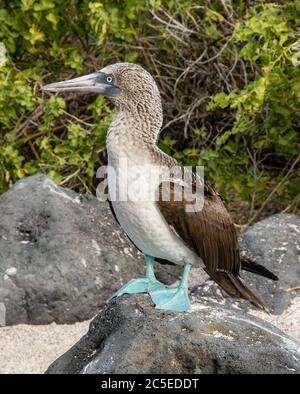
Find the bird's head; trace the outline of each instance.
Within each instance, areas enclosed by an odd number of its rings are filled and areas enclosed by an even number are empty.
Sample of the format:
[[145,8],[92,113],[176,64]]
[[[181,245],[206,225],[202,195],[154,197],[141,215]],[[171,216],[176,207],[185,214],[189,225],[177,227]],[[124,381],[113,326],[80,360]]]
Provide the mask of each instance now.
[[50,84],[43,86],[43,90],[51,92],[55,92],[94,93],[102,95],[109,98],[112,103],[118,108],[123,109],[143,107],[143,104],[149,107],[160,104],[160,95],[156,84],[152,76],[140,66],[130,63],[117,63],[112,65],[107,66],[100,70],[84,76],[60,82]]

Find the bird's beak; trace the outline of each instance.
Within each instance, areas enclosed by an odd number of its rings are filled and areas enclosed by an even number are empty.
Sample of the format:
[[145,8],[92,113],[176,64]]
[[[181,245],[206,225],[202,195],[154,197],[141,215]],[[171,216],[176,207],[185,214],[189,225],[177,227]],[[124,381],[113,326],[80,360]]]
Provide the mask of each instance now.
[[100,94],[104,96],[116,96],[122,91],[118,87],[105,82],[105,74],[99,71],[88,75],[60,82],[54,83],[49,84],[42,87],[42,90],[52,92],[65,92],[88,93],[96,93]]

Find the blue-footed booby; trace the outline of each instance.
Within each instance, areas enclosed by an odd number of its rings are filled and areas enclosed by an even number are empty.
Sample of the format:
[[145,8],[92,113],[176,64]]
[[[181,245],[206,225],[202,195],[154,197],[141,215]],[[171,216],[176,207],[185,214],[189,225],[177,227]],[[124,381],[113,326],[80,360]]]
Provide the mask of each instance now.
[[[163,114],[160,93],[154,78],[144,69],[136,64],[126,63],[117,63],[85,76],[47,85],[42,89],[51,92],[70,92],[97,93],[107,97],[116,109],[115,116],[108,130],[107,139],[108,167],[108,184],[109,196],[117,220],[135,246],[146,256],[146,274],[144,278],[132,279],[115,293],[111,298],[118,297],[125,293],[130,294],[147,292],[158,309],[181,312],[190,310],[190,303],[188,293],[188,280],[190,269],[194,266],[201,266],[215,282],[231,296],[246,299],[259,308],[264,308],[263,303],[244,283],[239,275],[241,268],[274,280],[279,279],[263,266],[241,257],[235,226],[218,193],[197,174],[187,170],[190,186],[182,175],[170,172],[174,167],[181,168],[177,162],[158,148],[157,141],[163,121]],[[155,259],[163,259],[183,266],[183,275],[178,287],[169,287],[156,279],[153,266]],[[125,194],[126,198],[112,198],[112,194]],[[200,208],[190,202],[198,197]],[[141,170],[143,176],[137,176],[137,168]],[[165,199],[165,189],[170,193]],[[199,182],[200,188],[196,187]]]

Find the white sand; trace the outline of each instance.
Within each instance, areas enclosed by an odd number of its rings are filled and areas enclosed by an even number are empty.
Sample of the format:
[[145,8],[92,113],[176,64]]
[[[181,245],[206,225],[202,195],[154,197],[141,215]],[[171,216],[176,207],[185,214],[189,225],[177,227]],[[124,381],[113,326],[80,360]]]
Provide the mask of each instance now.
[[284,311],[281,315],[270,315],[262,311],[251,311],[251,314],[256,316],[271,323],[275,326],[279,328],[288,335],[299,340],[300,342],[300,295],[292,300],[290,307]]
[[[27,325],[20,325],[5,327],[0,327],[0,373],[43,373],[52,362],[66,351],[88,331],[89,321],[68,325],[58,325],[54,323],[50,325],[41,326]],[[293,301],[292,305],[280,316],[270,315],[264,312],[258,311],[251,312],[252,314],[270,322],[292,337],[300,340],[300,297],[296,297]]]
[[53,361],[65,352],[87,332],[89,324],[89,320],[85,322],[68,325],[58,325],[54,323],[47,325],[40,326],[32,325],[20,325],[4,327],[0,327],[0,373],[43,373]]

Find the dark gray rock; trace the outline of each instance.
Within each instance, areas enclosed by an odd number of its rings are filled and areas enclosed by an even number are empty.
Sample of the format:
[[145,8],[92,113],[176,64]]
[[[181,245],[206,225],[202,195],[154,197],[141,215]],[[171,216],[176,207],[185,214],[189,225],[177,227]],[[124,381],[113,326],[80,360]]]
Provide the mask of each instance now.
[[[252,290],[259,296],[271,313],[276,314],[281,314],[290,304],[293,297],[300,294],[299,288],[300,282],[300,217],[292,214],[277,214],[259,222],[250,227],[239,239],[241,251],[245,256],[251,258],[258,263],[263,265],[276,274],[280,278],[277,282],[243,271],[241,275]],[[243,300],[240,301],[232,299],[222,292],[218,286],[212,281],[207,281],[193,288],[192,293],[197,298],[201,298],[205,303],[205,299],[214,299],[228,306],[235,304],[244,310],[255,309],[251,304]],[[296,290],[291,291],[292,287]]]
[[[81,195],[66,189],[58,187],[47,177],[41,174],[18,181],[9,191],[0,197],[0,299],[1,311],[6,310],[6,324],[30,323],[35,324],[46,324],[55,321],[59,323],[69,323],[85,320],[94,316],[113,292],[131,278],[143,275],[145,271],[144,258],[133,246],[113,218],[108,203],[99,201],[91,195]],[[158,265],[158,274],[168,281],[174,281],[170,267]],[[3,315],[1,319],[3,325]]]
[[[0,197],[0,287],[1,325],[5,324],[4,313],[7,325],[22,323],[45,324],[54,321],[61,323],[70,323],[91,318],[102,307],[109,296],[124,283],[130,279],[144,275],[145,269],[144,259],[131,243],[115,221],[107,203],[98,201],[93,195],[81,195],[66,189],[58,187],[47,177],[41,174],[18,181],[11,189]],[[281,278],[278,283],[247,273],[243,274],[247,282],[261,297],[272,312],[281,313],[289,304],[296,291],[285,292],[281,289],[299,286],[300,218],[294,215],[276,215],[253,225],[240,239],[242,251],[276,273]],[[223,296],[218,286],[210,281],[197,286],[207,276],[202,269],[192,269],[190,284],[194,287],[192,293],[204,303],[210,298],[224,303]],[[181,275],[181,267],[157,264],[156,269],[157,278],[168,284],[173,283]],[[227,297],[225,302],[229,306],[236,302],[241,307],[246,310],[252,307],[246,302],[237,302]]]
[[72,374],[135,373],[213,373],[218,374],[263,373],[282,374],[300,373],[300,343],[285,334],[273,326],[257,318],[251,317],[242,311],[234,310],[211,302],[208,306],[194,305],[192,312],[184,314],[180,313],[175,314],[156,310],[151,304],[150,298],[146,295],[123,296],[104,309],[91,323],[88,333],[79,340],[74,346],[51,365],[45,373],[56,374],[67,373]]

